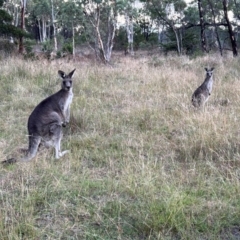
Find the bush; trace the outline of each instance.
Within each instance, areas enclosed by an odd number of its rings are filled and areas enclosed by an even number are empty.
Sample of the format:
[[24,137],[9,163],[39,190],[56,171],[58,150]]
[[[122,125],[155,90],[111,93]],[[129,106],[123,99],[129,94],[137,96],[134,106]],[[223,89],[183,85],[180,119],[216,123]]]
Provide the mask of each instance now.
[[73,48],[72,43],[64,43],[63,48],[62,46],[62,51],[68,53],[72,54],[73,50]]
[[12,44],[9,39],[0,39],[0,51],[4,53],[5,54],[11,54],[16,51],[16,46],[13,42]]

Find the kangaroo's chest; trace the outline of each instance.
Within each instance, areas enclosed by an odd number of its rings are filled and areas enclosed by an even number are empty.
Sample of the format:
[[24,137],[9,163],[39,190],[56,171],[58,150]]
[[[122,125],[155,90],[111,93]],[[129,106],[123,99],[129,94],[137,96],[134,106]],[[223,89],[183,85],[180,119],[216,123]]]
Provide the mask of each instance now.
[[73,97],[73,93],[71,91],[66,99],[64,106],[64,112],[68,109],[72,102]]
[[212,91],[213,84],[213,80],[211,78],[210,81],[207,82],[207,87],[210,94]]
[[73,97],[73,93],[71,92],[69,92],[69,93],[65,98],[61,100],[59,104],[60,104],[60,107],[63,113],[65,113],[69,107],[72,102]]

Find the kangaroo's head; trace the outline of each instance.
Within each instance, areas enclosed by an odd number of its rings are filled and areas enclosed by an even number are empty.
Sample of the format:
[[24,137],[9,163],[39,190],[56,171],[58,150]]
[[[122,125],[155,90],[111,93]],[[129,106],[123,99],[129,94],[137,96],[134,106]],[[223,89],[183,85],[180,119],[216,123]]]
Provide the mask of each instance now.
[[60,70],[58,72],[59,75],[62,79],[62,83],[61,85],[62,89],[67,90],[65,91],[69,91],[72,87],[72,77],[75,71],[75,69],[73,70],[68,74],[64,74],[66,73]]
[[210,78],[211,76],[212,78],[214,68],[208,69],[209,68],[205,68],[206,72],[206,77]]

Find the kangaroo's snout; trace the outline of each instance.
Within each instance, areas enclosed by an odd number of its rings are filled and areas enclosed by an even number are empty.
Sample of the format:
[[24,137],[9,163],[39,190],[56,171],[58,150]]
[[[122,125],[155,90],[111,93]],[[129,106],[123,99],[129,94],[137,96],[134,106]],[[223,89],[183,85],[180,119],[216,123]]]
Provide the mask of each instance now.
[[68,80],[66,80],[62,82],[62,86],[65,90],[69,91],[72,86],[72,81]]

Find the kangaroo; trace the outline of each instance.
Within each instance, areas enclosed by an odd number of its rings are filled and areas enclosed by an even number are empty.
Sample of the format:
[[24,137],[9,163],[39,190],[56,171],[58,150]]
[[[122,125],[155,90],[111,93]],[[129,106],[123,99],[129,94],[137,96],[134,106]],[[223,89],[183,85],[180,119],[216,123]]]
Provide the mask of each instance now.
[[213,72],[214,68],[210,68],[212,69],[205,68],[206,72],[206,76],[204,81],[194,92],[192,96],[192,103],[194,107],[204,107],[204,106],[208,99],[211,94],[213,85]]
[[60,70],[57,72],[62,79],[61,90],[52,95],[48,97],[38,104],[28,118],[28,122],[27,126],[28,128],[29,144],[26,156],[18,160],[14,158],[9,159],[2,162],[3,163],[13,163],[17,161],[29,161],[36,156],[40,143],[46,146],[53,146],[55,149],[55,158],[58,159],[68,152],[68,150],[62,151],[61,150],[62,128],[66,126],[70,119],[70,105],[72,101],[73,97],[72,86],[72,77],[75,71],[75,69],[68,74],[66,74]]

